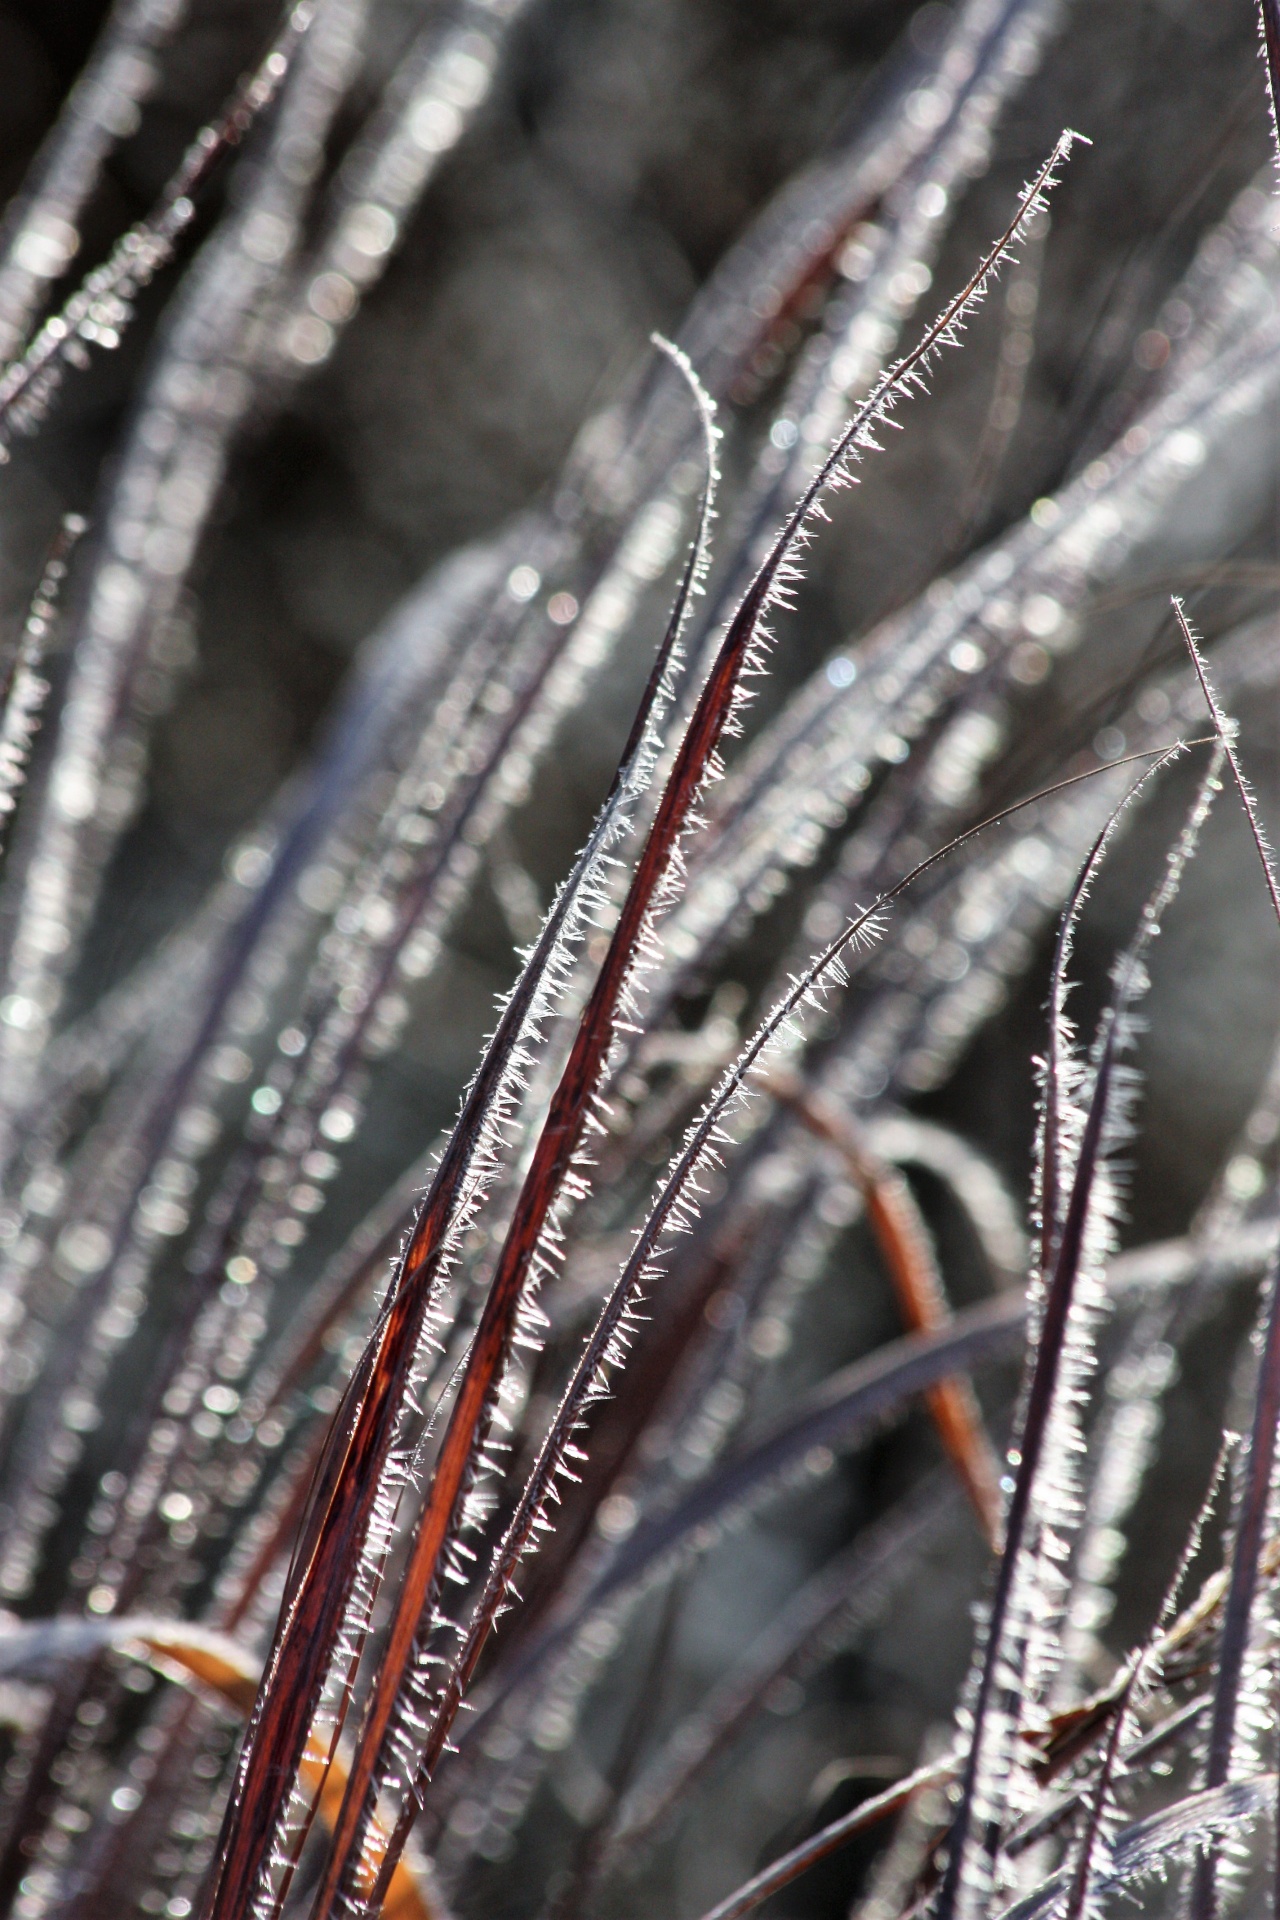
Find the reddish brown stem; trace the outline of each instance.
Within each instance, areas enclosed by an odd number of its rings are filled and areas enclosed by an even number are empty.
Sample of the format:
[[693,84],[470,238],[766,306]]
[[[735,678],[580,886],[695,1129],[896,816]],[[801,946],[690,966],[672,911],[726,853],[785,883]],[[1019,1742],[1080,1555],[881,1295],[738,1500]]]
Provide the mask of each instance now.
[[[811,1132],[836,1148],[864,1198],[869,1223],[892,1281],[904,1323],[910,1331],[932,1331],[949,1324],[952,1315],[927,1228],[905,1176],[870,1152],[853,1118],[793,1077],[773,1074],[766,1089],[786,1105]],[[958,1376],[929,1389],[925,1400],[943,1446],[956,1469],[992,1551],[999,1551],[1001,1527],[999,1468],[970,1379]]]

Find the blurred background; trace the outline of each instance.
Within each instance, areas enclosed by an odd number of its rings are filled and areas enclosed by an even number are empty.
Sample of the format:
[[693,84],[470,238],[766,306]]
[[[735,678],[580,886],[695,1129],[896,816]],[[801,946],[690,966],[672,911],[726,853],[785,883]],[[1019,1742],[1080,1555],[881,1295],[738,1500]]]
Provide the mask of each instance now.
[[[872,98],[886,53],[942,31],[946,8],[844,1],[540,0],[515,26],[491,102],[444,166],[332,360],[242,433],[182,610],[191,662],[156,740],[146,806],[121,856],[83,991],[117,975],[206,890],[234,833],[252,820],[313,737],[355,648],[435,561],[501,525],[551,484],[583,419],[623,383],[655,327],[674,332],[696,288],[766,198]],[[967,509],[958,552],[983,544],[1108,443],[1161,356],[1153,321],[1201,236],[1266,158],[1265,91],[1249,5],[1140,0],[1121,6],[1078,0],[1043,65],[1003,116],[990,169],[971,186],[934,277],[939,292],[961,281],[1063,125],[1085,133],[1055,199],[1025,405],[988,499],[965,494],[990,397],[1001,324],[992,302],[858,490],[839,501],[756,712],[762,717],[832,648],[915,594],[937,570]],[[9,620],[19,616],[61,512],[94,510],[151,340],[145,323],[69,382],[48,424],[0,476],[0,588]],[[151,204],[194,130],[269,39],[272,7],[202,3],[164,57],[137,132],[115,151],[88,220],[82,267]],[[85,57],[106,9],[67,0],[0,7],[1,183],[10,194]],[[540,777],[536,840],[520,849],[544,899],[578,842],[607,779],[646,660],[619,660],[589,726],[573,729]],[[433,1030],[411,1098],[443,1118],[509,963],[509,929],[483,899],[459,933],[447,1028]],[[1245,1032],[1255,1033],[1270,1001],[1264,905],[1247,882],[1234,890],[1230,943]],[[420,9],[406,3],[376,7],[367,68],[346,109],[353,120],[408,40]],[[1198,1070],[1211,1084],[1174,1128],[1227,1127],[1244,1094],[1223,1081],[1233,1035],[1215,1032]],[[1225,543],[1236,558],[1274,559],[1275,486],[1242,477],[1243,510]],[[1274,591],[1253,579],[1205,589],[1188,580],[1196,615],[1218,632]],[[1198,977],[1215,970],[1222,923],[1183,934]],[[1208,1142],[1169,1139],[1161,1176],[1188,1179]],[[144,298],[154,320],[182,269],[179,263]],[[1136,613],[1146,635],[1169,623],[1157,595]],[[1258,739],[1254,774],[1266,784],[1271,746]],[[1025,1080],[1021,1030],[1009,1071]],[[201,216],[211,224],[231,173]],[[1135,614],[1108,617],[1129,638]]]
[[[198,902],[219,874],[228,847],[309,751],[356,649],[433,565],[545,496],[586,416],[623,387],[655,328],[673,333],[699,285],[768,197],[883,86],[884,69],[945,30],[947,8],[886,0],[536,0],[515,24],[492,95],[403,232],[398,250],[331,358],[246,422],[175,621],[174,657],[186,664],[154,741],[145,802],[119,853],[75,992],[87,1004]],[[995,473],[977,463],[1002,347],[999,302],[989,303],[854,490],[837,500],[755,708],[754,726],[833,648],[858,636],[1092,460],[1123,427],[1170,350],[1158,318],[1204,234],[1267,160],[1269,126],[1253,10],[1244,0],[1074,0],[1040,68],[1001,119],[990,164],[969,186],[922,309],[962,282],[1064,125],[1086,134],[1053,201],[1023,406]],[[713,1816],[688,1822],[633,1910],[693,1912],[864,1782],[897,1770],[944,1719],[967,1655],[967,1614],[981,1551],[960,1514],[928,1576],[810,1694],[786,1694],[714,1783]],[[1256,1091],[1278,1024],[1280,943],[1239,817],[1222,805],[1157,955],[1127,1240],[1181,1232]],[[1113,644],[1117,689],[1135,660],[1177,657],[1166,595],[1181,590],[1209,638],[1275,606],[1280,583],[1280,416],[1257,424],[1230,470],[1207,469],[1193,527],[1172,525],[1089,617]],[[400,1051],[382,1067],[349,1188],[306,1257],[319,1261],[342,1227],[447,1124],[514,961],[512,915],[483,878]],[[68,383],[46,427],[0,471],[0,618],[18,623],[61,514],[94,512],[188,247],[144,297],[142,324]],[[914,1471],[928,1436],[900,1436],[736,1542],[698,1582],[682,1619],[676,1696],[711,1677],[864,1510]],[[261,0],[198,0],[90,208],[79,270],[150,205],[191,135],[270,38],[276,10]],[[646,648],[617,658],[538,775],[534,797],[510,832],[542,907],[593,817],[648,667]],[[1021,1200],[1027,1190],[1046,954],[943,1087],[920,1103],[990,1152]],[[11,194],[84,61],[106,10],[85,0],[4,0],[0,7],[0,193]],[[1220,1414],[1242,1306],[1237,1301],[1188,1360],[1149,1512],[1150,1582],[1139,1568],[1116,1642],[1149,1610]],[[1177,777],[1124,838],[1089,910],[1080,944],[1081,1012],[1094,1005],[1188,793]],[[867,1250],[848,1249],[849,1285],[815,1295],[775,1391],[782,1398],[893,1331],[892,1307],[855,1282]],[[365,65],[338,127],[356,123],[421,19],[416,0],[376,5]],[[778,1912],[832,1917],[846,1910],[861,1862],[847,1854],[793,1889]],[[1269,698],[1244,713],[1246,759],[1275,820],[1280,718]],[[785,938],[786,920],[768,920],[727,965],[725,978],[756,986]],[[1075,747],[1086,749],[1109,722],[1108,686],[1095,686]],[[494,1914],[525,1910],[501,1861],[487,1897]],[[746,404],[725,445],[731,480],[756,422]],[[1028,789],[1057,774],[1029,739],[1019,770]],[[201,205],[201,231],[238,187],[234,166]],[[956,1236],[950,1276],[963,1299],[973,1262]],[[575,1778],[565,1765],[554,1819],[572,1818]]]

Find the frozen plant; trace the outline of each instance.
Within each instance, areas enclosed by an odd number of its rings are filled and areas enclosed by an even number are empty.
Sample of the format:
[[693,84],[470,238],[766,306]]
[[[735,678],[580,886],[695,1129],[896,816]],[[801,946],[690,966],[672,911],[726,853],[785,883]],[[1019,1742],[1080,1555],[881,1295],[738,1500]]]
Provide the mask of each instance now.
[[[110,172],[209,10],[118,0],[0,227],[0,440],[15,501],[70,410],[114,376],[129,395],[88,499],[66,508],[0,670],[0,1908],[15,1915],[240,1920],[673,1912],[732,1920],[788,1889],[789,1913],[1081,1920],[1136,1894],[1202,1920],[1273,1897],[1280,1586],[1280,1065],[1270,1030],[1217,1068],[1248,1110],[1179,1189],[1177,1234],[1149,1232],[1145,1152],[1176,1131],[1162,1037],[1192,1016],[1166,938],[1210,913],[1236,937],[1241,873],[1280,933],[1280,882],[1250,770],[1276,674],[1270,413],[1280,395],[1280,209],[1264,141],[1280,14],[1222,39],[1240,94],[1221,153],[1169,205],[1183,229],[1081,335],[1060,251],[1079,177],[1112,163],[1112,121],[1081,149],[1069,76],[1086,0],[971,0],[889,9],[903,33],[860,90],[845,84],[805,160],[726,245],[673,336],[608,375],[557,476],[430,569],[355,653],[318,730],[190,911],[172,914],[125,967],[102,959],[152,807],[227,502],[311,382],[360,361],[400,249],[551,45],[566,60],[577,30],[549,0],[307,0],[245,9],[260,44],[143,215],[103,238]],[[470,1076],[450,1075],[467,955],[485,943],[505,981]],[[878,513],[887,560],[830,652],[833,577]],[[1229,940],[1190,984],[1245,1031],[1242,974]],[[1055,412],[1044,398],[1053,356],[1085,339]],[[410,1073],[424,1058],[454,1104],[446,1125]],[[1234,823],[1251,863],[1208,892]],[[663,41],[657,2],[608,29]]]

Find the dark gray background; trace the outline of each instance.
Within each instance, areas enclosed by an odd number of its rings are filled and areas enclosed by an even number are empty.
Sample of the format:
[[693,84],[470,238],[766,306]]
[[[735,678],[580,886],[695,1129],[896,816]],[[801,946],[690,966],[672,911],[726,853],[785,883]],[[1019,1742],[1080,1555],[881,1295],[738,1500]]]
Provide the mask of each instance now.
[[[771,191],[816,149],[913,14],[900,0],[541,0],[520,26],[494,100],[432,187],[399,254],[328,367],[243,440],[192,586],[196,666],[156,738],[150,799],[120,856],[79,990],[86,997],[151,943],[215,877],[224,847],[307,748],[356,645],[426,568],[460,542],[495,528],[548,484],[584,416],[634,362],[653,326],[673,331],[693,291]],[[940,290],[959,282],[1064,124],[1090,135],[1057,193],[1029,402],[982,534],[992,534],[1107,440],[1118,390],[1141,391],[1132,348],[1205,229],[1266,156],[1265,96],[1247,0],[1078,0],[1045,65],[1001,124],[993,169],[971,189],[934,280]],[[1276,1029],[1279,939],[1234,809],[1222,806],[1158,955],[1130,1236],[1179,1231],[1248,1104]],[[690,1911],[722,1891],[795,1811],[795,1783],[839,1751],[910,1756],[922,1727],[944,1712],[965,1658],[972,1551],[962,1542],[906,1596],[891,1626],[803,1714],[775,1721],[738,1762],[714,1821],[683,1843],[654,1899]],[[842,499],[781,645],[761,713],[838,639],[861,630],[928,580],[987,405],[997,330],[988,312],[856,492]],[[92,509],[169,274],[123,350],[70,380],[50,427],[0,475],[0,610],[17,620],[60,512]],[[371,1117],[367,1177],[397,1172],[448,1117],[510,963],[510,936],[482,887],[427,1008]],[[164,83],[92,206],[86,262],[149,203],[190,133],[270,33],[272,6],[206,0],[164,61]],[[102,9],[68,0],[0,4],[0,189],[11,189],[84,56]],[[592,814],[646,661],[621,660],[544,772],[516,839],[545,897]],[[693,1604],[680,1652],[686,1677],[705,1677],[768,1613],[848,1507],[819,1503],[787,1529],[745,1542]],[[975,1046],[955,1084],[931,1105],[988,1145],[1020,1187],[1025,1181],[1033,1102],[1029,1055],[1042,1038],[1040,972]],[[1149,1544],[1157,1581],[1209,1439],[1230,1343],[1216,1322],[1178,1400]],[[1121,849],[1088,918],[1079,960],[1094,997],[1179,805],[1176,786]],[[839,1294],[816,1304],[792,1378],[797,1382],[887,1332]],[[1240,555],[1276,560],[1275,487],[1263,482],[1257,512],[1227,543]],[[1192,601],[1210,636],[1269,601],[1266,592],[1217,589]],[[1260,702],[1245,735],[1264,798],[1276,791],[1276,712]],[[1173,644],[1158,599],[1117,625],[1117,643]],[[379,12],[374,65],[389,61],[415,14],[406,3]],[[787,1912],[841,1913],[847,1881],[799,1890]]]

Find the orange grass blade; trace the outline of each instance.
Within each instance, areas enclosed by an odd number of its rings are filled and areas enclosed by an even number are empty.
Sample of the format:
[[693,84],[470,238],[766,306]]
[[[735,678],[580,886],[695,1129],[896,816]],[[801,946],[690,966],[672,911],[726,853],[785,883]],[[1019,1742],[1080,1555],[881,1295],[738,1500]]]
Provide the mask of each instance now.
[[[890,1275],[904,1323],[909,1330],[928,1332],[950,1324],[952,1315],[927,1228],[905,1176],[872,1154],[852,1118],[794,1078],[771,1075],[765,1089],[785,1104],[810,1131],[837,1149],[863,1195],[869,1224]],[[1001,1524],[999,1466],[970,1380],[959,1375],[928,1390],[925,1400],[944,1448],[964,1487],[992,1551],[999,1551]]]

